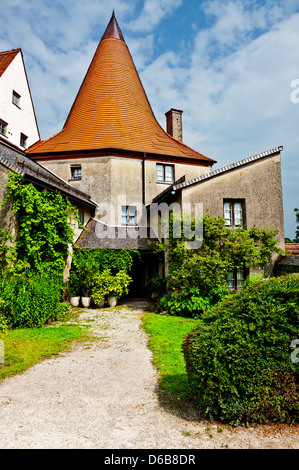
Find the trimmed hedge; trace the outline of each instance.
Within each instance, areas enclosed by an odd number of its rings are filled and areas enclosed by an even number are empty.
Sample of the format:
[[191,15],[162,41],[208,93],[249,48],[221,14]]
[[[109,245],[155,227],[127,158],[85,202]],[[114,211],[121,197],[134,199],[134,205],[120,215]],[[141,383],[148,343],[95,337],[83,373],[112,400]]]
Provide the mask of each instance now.
[[200,411],[210,416],[233,424],[246,423],[264,423],[270,421],[277,421],[287,423],[298,422],[299,412],[299,363],[292,363],[290,344],[292,340],[299,338],[298,320],[299,316],[299,274],[293,274],[285,277],[275,278],[250,284],[237,294],[229,296],[203,315],[198,327],[187,336],[183,343],[183,349],[190,388],[192,396]]

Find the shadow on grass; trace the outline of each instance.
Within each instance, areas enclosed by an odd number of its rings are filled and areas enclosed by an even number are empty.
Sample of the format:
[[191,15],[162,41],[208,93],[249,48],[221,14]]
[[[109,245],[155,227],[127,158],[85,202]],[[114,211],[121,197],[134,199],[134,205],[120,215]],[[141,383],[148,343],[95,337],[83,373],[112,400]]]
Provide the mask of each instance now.
[[187,376],[186,374],[172,374],[161,378],[157,385],[156,391],[160,405],[165,411],[188,421],[197,422],[209,422],[208,418],[199,413],[191,396]]

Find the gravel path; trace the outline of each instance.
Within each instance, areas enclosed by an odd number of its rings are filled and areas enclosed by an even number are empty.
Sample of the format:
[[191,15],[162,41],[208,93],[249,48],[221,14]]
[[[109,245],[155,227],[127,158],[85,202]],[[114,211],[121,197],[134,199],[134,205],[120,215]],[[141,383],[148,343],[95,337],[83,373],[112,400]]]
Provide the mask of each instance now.
[[114,309],[82,310],[80,321],[88,322],[100,339],[90,344],[76,344],[72,350],[38,364],[20,375],[8,378],[0,383],[0,420],[1,426],[0,449],[65,449],[69,448],[104,449],[171,449],[262,448],[299,448],[299,427],[277,426],[262,426],[246,429],[240,427],[234,428],[213,424],[200,418],[192,407],[182,412],[159,398],[158,387],[158,374],[152,363],[152,356],[147,346],[147,336],[141,327],[142,307],[121,306]]

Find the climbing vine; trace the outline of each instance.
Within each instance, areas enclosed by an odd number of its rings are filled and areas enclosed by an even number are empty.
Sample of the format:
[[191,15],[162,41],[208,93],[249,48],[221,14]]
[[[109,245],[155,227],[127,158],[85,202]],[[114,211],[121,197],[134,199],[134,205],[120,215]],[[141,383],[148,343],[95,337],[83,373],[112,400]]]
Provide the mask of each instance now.
[[12,212],[16,214],[19,227],[17,239],[9,256],[11,266],[13,266],[15,271],[19,269],[22,270],[24,266],[30,270],[37,272],[50,271],[57,271],[62,272],[65,265],[65,259],[68,253],[70,244],[73,244],[74,230],[70,223],[70,219],[77,211],[72,205],[67,198],[58,193],[46,190],[39,190],[31,184],[25,184],[21,175],[12,173],[8,177],[8,183],[6,187],[6,194],[2,204],[6,204],[11,197],[12,201]]
[[202,221],[203,225],[203,234],[201,248],[194,250],[186,249],[184,237],[175,239],[172,235],[172,228],[174,221],[173,214],[170,219],[170,236],[165,243],[159,243],[157,248],[161,251],[167,251],[168,261],[167,292],[159,301],[161,308],[175,314],[197,315],[211,306],[228,293],[226,282],[226,273],[235,269],[248,269],[256,265],[266,268],[274,252],[282,255],[283,251],[279,247],[276,237],[277,231],[268,229],[264,229],[240,227],[234,230],[225,226],[224,218],[204,216]]

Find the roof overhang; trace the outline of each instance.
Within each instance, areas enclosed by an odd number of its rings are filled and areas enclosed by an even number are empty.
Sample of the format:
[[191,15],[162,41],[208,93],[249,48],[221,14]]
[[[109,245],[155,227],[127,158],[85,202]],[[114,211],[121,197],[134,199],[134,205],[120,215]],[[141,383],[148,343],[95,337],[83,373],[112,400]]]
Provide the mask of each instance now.
[[138,159],[142,160],[145,159],[155,161],[161,161],[185,164],[190,165],[210,166],[217,163],[215,160],[203,158],[199,155],[199,158],[190,158],[181,156],[139,151],[135,151],[116,148],[102,148],[100,149],[76,150],[44,152],[33,151],[31,152],[29,148],[26,153],[30,159],[40,161],[46,161],[83,158],[93,158],[99,156],[113,156],[127,158]]

